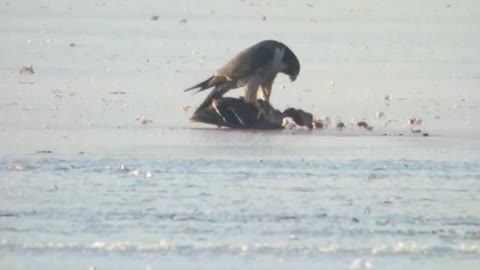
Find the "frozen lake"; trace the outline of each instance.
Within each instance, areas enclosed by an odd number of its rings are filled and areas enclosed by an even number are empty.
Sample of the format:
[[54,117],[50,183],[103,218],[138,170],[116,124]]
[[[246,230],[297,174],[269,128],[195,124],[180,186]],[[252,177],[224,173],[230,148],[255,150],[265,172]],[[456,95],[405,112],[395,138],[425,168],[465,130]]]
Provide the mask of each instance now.
[[[480,265],[480,108],[480,6],[474,1],[424,1],[415,4],[410,1],[344,1],[337,3],[322,1],[145,1],[0,1],[0,114],[0,269],[259,269],[478,269]],[[196,106],[206,95],[192,95],[181,90],[207,77],[238,51],[261,40],[272,38],[285,42],[297,54],[303,68],[295,84],[280,74],[273,89],[272,104],[281,109],[292,106],[310,111],[316,116],[339,119],[348,124],[364,120],[375,126],[372,132],[351,126],[340,132],[333,127],[322,130],[291,130],[262,132],[222,130],[188,122],[190,113],[179,109],[185,105]],[[422,125],[415,127],[430,136],[412,133],[406,121],[412,117],[424,119]],[[33,65],[35,74],[19,74],[20,67]],[[141,116],[153,122],[140,124]],[[382,111],[384,118],[374,117]]]
[[[134,150],[128,153],[62,155],[58,154],[32,154],[6,157],[0,160],[2,207],[0,218],[2,263],[6,269],[58,268],[85,269],[94,264],[98,269],[165,268],[193,268],[197,265],[221,269],[234,264],[240,269],[249,268],[264,269],[301,266],[305,268],[331,267],[335,268],[426,269],[449,269],[459,264],[465,269],[474,269],[478,264],[480,229],[479,201],[480,161],[477,146],[457,142],[459,147],[439,147],[438,141],[456,143],[452,138],[432,139],[438,142],[424,145],[421,138],[349,137],[315,136],[319,143],[308,148],[274,143],[241,145],[232,140],[232,146],[210,147],[156,147],[146,151]],[[292,134],[269,134],[278,142],[291,140]],[[295,136],[308,139],[313,136],[304,134]]]

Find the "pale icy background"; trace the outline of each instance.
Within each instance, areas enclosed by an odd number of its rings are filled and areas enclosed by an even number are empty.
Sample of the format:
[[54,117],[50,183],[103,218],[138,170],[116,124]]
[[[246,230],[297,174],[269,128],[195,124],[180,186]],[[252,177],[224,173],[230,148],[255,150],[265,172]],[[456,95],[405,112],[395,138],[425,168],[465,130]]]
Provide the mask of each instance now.
[[[206,268],[271,269],[283,268],[390,269],[478,269],[480,265],[480,125],[478,119],[480,111],[480,4],[476,1],[70,1],[30,1],[0,0],[0,269],[176,269]],[[308,110],[318,117],[340,118],[346,122],[366,120],[376,127],[370,132],[354,128],[338,132],[334,129],[309,131],[243,132],[212,129],[188,121],[190,113],[181,111],[181,106],[199,104],[206,94],[193,95],[181,91],[210,75],[238,51],[266,38],[284,41],[299,57],[303,69],[294,84],[280,74],[273,89],[272,104],[281,109],[292,106]],[[411,134],[405,121],[412,116],[424,119],[421,128],[429,137]],[[34,75],[19,74],[19,67],[33,65]],[[375,112],[384,112],[391,125],[375,118]],[[144,125],[135,120],[142,116],[154,122]],[[241,89],[231,92],[231,96],[241,95]],[[385,100],[386,94],[394,97],[390,103]],[[49,150],[51,154],[36,153]]]

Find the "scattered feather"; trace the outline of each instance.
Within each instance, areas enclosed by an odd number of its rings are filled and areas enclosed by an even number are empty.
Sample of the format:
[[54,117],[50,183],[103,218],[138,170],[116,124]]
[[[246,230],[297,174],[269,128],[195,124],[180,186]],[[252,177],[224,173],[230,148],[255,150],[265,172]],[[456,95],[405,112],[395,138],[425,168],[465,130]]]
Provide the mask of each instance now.
[[113,91],[108,94],[115,95],[122,95],[126,94],[126,92],[120,91]]
[[153,121],[144,117],[145,116],[140,116],[142,117],[138,117],[135,119],[139,122],[144,125],[147,124],[152,123]]
[[375,116],[377,119],[381,119],[385,118],[385,114],[382,112],[376,112]]
[[370,131],[371,130],[373,129],[373,126],[369,125],[368,123],[364,121],[361,121],[357,123],[357,126],[361,128],[365,128],[365,129]]
[[182,111],[185,112],[189,112],[191,110],[192,106],[188,105],[182,105],[181,108]]
[[424,122],[423,121],[421,118],[411,117],[411,118],[407,120],[409,121],[407,121],[409,125],[414,126],[420,125]]
[[22,74],[33,74],[35,73],[34,69],[32,65],[28,66],[24,66],[19,69],[19,73]]

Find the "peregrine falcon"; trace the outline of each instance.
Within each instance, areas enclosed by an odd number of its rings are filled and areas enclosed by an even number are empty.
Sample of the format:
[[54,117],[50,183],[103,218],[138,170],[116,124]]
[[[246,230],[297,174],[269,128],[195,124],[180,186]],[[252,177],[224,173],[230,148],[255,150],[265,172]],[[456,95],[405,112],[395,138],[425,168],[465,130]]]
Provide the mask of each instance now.
[[278,73],[283,73],[289,76],[291,81],[295,81],[300,71],[300,64],[296,56],[291,49],[284,44],[274,40],[264,40],[240,52],[222,67],[216,71],[216,73],[204,81],[184,91],[188,91],[199,88],[196,93],[213,87],[213,89],[197,110],[200,110],[210,106],[213,100],[221,97],[228,91],[235,88],[244,87],[245,93],[245,101],[249,103],[253,103],[259,111],[258,116],[265,115],[265,111],[259,103],[257,99],[257,92],[264,101],[269,102],[273,82]]

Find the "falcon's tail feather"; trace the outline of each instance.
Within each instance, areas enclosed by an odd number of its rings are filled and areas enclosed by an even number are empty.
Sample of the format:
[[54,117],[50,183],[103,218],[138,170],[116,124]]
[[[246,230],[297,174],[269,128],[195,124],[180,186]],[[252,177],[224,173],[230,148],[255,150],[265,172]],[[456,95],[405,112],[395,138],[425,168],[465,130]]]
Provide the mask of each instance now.
[[228,84],[222,84],[224,85],[216,86],[199,106],[197,109],[197,111],[202,110],[210,106],[213,100],[220,98],[229,90],[233,88]]
[[220,91],[223,89],[215,87],[205,99],[199,106],[197,110],[203,109],[209,107],[214,99],[222,97],[222,96],[224,93],[224,91]]
[[211,83],[214,78],[214,76],[212,76],[210,77],[204,81],[203,81],[198,84],[184,90],[184,92],[190,91],[194,89],[199,88],[196,92],[196,93],[207,89],[211,87],[212,86]]

